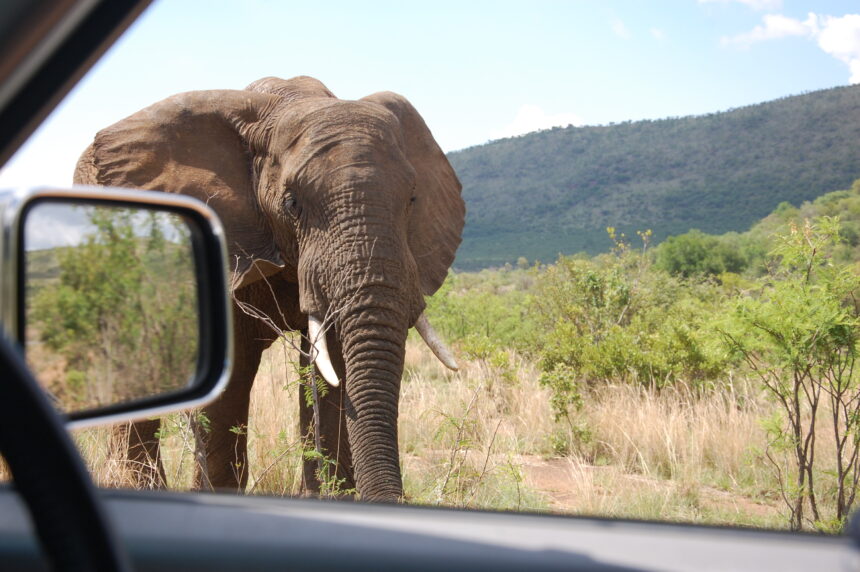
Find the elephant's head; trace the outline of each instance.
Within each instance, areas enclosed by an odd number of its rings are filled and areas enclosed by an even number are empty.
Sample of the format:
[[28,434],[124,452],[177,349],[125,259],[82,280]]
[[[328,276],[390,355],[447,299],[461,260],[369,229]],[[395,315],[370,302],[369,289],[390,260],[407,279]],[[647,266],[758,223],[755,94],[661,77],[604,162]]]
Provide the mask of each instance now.
[[[359,493],[367,499],[394,499],[402,494],[397,445],[397,411],[407,329],[417,323],[441,360],[454,364],[423,319],[424,296],[434,293],[443,282],[460,240],[465,215],[459,181],[419,114],[405,98],[392,93],[378,93],[357,101],[340,101],[317,80],[301,77],[288,80],[268,78],[255,82],[245,90],[188,92],[168,98],[98,133],[90,151],[92,173],[79,173],[77,178],[107,185],[179,192],[200,198],[220,213],[228,235],[234,288],[239,289],[280,271],[299,284],[299,307],[308,318],[309,335],[315,342],[318,369],[330,383],[344,382],[349,402],[347,424]],[[325,335],[319,332],[332,327],[343,350],[346,380],[340,380],[326,359]]]

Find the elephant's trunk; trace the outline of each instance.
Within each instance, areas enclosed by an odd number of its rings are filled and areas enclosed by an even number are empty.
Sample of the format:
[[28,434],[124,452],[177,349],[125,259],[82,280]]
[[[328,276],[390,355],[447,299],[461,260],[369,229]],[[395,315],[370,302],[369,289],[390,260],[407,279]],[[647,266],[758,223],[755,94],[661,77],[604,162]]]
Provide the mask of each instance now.
[[356,488],[364,501],[397,501],[403,496],[397,441],[398,403],[408,328],[417,320],[424,308],[416,267],[405,238],[404,223],[392,214],[390,201],[378,189],[385,185],[368,188],[341,187],[336,193],[343,199],[334,205],[334,222],[325,230],[328,241],[316,246],[310,244],[300,252],[299,283],[303,311],[333,325],[343,357],[344,374],[339,383],[344,387],[346,423]]
[[367,308],[360,312],[344,317],[341,327],[346,370],[347,418],[347,429],[351,446],[357,489],[363,500],[397,502],[402,496],[402,482],[399,463],[397,426],[399,393],[404,361],[404,347],[407,330],[405,318],[395,311],[376,308]]

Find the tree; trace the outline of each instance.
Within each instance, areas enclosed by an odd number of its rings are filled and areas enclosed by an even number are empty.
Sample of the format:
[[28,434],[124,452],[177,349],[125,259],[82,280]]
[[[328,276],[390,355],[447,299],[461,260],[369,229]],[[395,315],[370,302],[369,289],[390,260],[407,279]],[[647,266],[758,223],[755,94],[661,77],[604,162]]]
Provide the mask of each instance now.
[[740,273],[746,266],[746,262],[737,249],[732,247],[716,236],[706,234],[698,230],[694,229],[684,234],[670,237],[656,248],[656,266],[672,274],[687,277],[708,275],[717,276],[725,272]]
[[[84,207],[92,228],[77,245],[54,249],[59,277],[41,285],[28,306],[28,327],[62,363],[62,375],[40,374],[53,396],[67,410],[109,404],[180,387],[186,383],[196,368],[197,342],[197,308],[193,262],[187,227],[178,219],[167,220],[163,214],[116,208]],[[170,228],[171,240],[165,234],[165,228]],[[36,362],[35,370],[44,369]]]
[[[847,266],[835,264],[829,254],[840,241],[838,219],[823,217],[813,223],[807,220],[802,227],[792,223],[788,233],[777,237],[779,245],[774,252],[778,259],[777,270],[760,281],[758,295],[739,299],[732,317],[722,331],[728,346],[743,358],[779,407],[778,413],[764,423],[770,439],[766,456],[775,470],[784,500],[790,511],[790,526],[799,530],[808,520],[820,529],[841,529],[855,501],[860,475],[860,384],[856,370],[860,332],[860,277]],[[836,452],[836,466],[821,470],[815,453],[819,439],[818,425],[826,421]],[[832,509],[829,513],[824,509],[827,485],[821,481],[829,481],[834,491]]]

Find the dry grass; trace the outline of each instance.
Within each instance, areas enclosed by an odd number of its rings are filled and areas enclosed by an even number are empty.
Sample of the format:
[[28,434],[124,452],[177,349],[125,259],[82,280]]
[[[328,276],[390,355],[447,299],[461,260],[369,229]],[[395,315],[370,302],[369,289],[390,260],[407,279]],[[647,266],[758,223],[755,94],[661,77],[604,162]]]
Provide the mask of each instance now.
[[410,339],[407,345],[406,368],[401,395],[400,440],[403,460],[405,493],[409,501],[424,504],[521,510],[539,510],[547,507],[542,497],[528,487],[516,458],[525,453],[546,450],[553,423],[547,405],[546,393],[537,383],[538,376],[532,364],[512,355],[506,365],[494,368],[481,361],[461,361],[461,370],[456,373],[446,370],[420,342]]
[[765,438],[758,421],[769,412],[769,406],[748,384],[738,388],[732,385],[694,397],[689,391],[669,389],[658,392],[638,386],[620,385],[600,388],[587,395],[583,412],[585,425],[590,434],[585,437],[581,452],[594,462],[603,463],[609,460],[627,471],[652,477],[680,481],[701,481],[715,470],[719,471],[732,487],[740,487],[749,478],[751,445],[761,445]]
[[748,387],[723,389],[694,397],[688,391],[666,390],[658,392],[640,387],[625,385],[599,388],[589,393],[579,414],[580,424],[561,433],[569,442],[568,472],[574,475],[570,480],[577,490],[573,504],[575,512],[608,516],[770,526],[781,526],[780,508],[769,486],[773,480],[758,453],[766,439],[758,421],[769,411],[767,404]]
[[[409,338],[401,400],[400,445],[407,502],[463,507],[560,512],[578,514],[760,526],[785,526],[772,472],[760,456],[766,440],[759,421],[771,413],[770,406],[752,386],[740,383],[700,396],[684,390],[654,391],[622,384],[590,390],[571,424],[554,421],[546,388],[540,386],[534,364],[516,354],[508,353],[506,361],[461,360],[461,371],[454,373],[443,368],[420,342]],[[293,352],[287,345],[277,345],[265,353],[252,395],[249,431],[249,493],[291,496],[300,492],[301,456],[297,417],[298,385]],[[194,463],[194,448],[186,414],[177,414],[167,419],[163,431],[163,457],[170,488],[184,490],[190,486]],[[76,437],[99,483],[105,486],[128,486],[130,468],[112,456],[108,428],[79,432]]]
[[249,418],[249,459],[250,469],[248,491],[255,494],[282,495],[294,495],[300,492],[302,468],[302,453],[298,417],[299,384],[297,370],[298,356],[289,344],[279,342],[269,349],[263,357],[252,393]]
[[544,510],[574,514],[764,526],[784,526],[778,501],[769,486],[775,483],[756,451],[763,447],[765,437],[758,421],[769,413],[769,407],[752,386],[743,384],[696,396],[685,390],[654,391],[627,385],[600,387],[589,392],[571,424],[554,422],[547,389],[539,385],[535,365],[511,353],[506,364],[469,361],[456,375],[445,371],[419,344],[409,344],[402,400],[401,423],[406,489],[411,501],[493,508]]

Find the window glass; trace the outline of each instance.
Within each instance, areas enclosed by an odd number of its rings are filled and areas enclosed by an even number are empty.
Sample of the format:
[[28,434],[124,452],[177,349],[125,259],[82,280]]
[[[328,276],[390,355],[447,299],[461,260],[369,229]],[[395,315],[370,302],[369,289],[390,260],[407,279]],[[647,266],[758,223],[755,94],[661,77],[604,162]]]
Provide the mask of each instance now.
[[[853,2],[709,1],[653,3],[577,2],[290,3],[251,1],[155,2],[0,174],[0,186],[71,183],[77,160],[98,131],[174,94],[204,90],[240,90],[263,77],[313,76],[340,99],[353,100],[385,91],[401,94],[417,109],[448,161],[442,160],[393,96],[379,95],[344,114],[291,100],[278,112],[272,83],[256,84],[255,97],[222,91],[213,99],[188,94],[151,111],[163,123],[122,122],[93,151],[110,184],[171,185],[212,202],[227,226],[240,329],[237,370],[252,370],[263,339],[275,339],[262,355],[245,418],[242,388],[225,397],[232,405],[122,428],[100,428],[77,434],[82,450],[102,486],[241,489],[259,495],[385,496],[384,476],[363,470],[386,455],[408,503],[839,532],[855,502],[860,470],[860,373],[855,366],[860,325],[860,162],[857,112],[860,101],[860,13]],[[414,330],[403,340],[425,300],[424,315],[452,354],[434,353]],[[399,447],[367,418],[397,414]],[[462,183],[466,227],[451,187],[448,163]],[[374,410],[367,394],[400,394]],[[336,217],[347,210],[360,221],[352,226]],[[335,125],[355,127],[349,136],[333,131]],[[364,433],[384,436],[355,445]],[[328,352],[330,366],[311,360]]]

